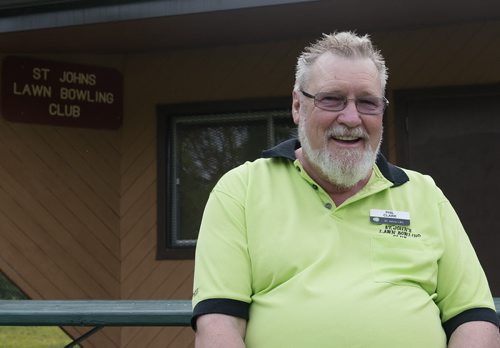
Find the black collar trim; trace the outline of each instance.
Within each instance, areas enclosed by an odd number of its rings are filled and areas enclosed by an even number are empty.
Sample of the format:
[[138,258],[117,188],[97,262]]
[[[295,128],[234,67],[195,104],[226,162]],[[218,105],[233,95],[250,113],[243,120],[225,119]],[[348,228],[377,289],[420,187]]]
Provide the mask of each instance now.
[[[384,176],[386,178],[393,183],[393,187],[399,186],[409,181],[407,174],[400,168],[388,162],[382,154],[379,154],[377,158],[376,163],[380,171]],[[285,158],[293,161],[296,159],[295,152],[296,149],[300,148],[300,144],[299,140],[295,138],[296,139],[290,139],[262,152],[262,158]]]

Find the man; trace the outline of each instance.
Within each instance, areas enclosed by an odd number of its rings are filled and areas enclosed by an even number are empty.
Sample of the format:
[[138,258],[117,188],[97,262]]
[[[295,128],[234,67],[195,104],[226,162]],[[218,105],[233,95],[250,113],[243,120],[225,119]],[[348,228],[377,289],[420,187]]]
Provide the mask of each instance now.
[[300,141],[290,140],[264,152],[264,158],[243,165],[227,173],[214,188],[206,207],[197,246],[193,302],[193,322],[197,347],[412,347],[416,348],[467,347],[500,347],[497,318],[485,275],[452,207],[430,177],[391,165],[378,153],[382,137],[382,115],[388,103],[384,96],[387,73],[383,58],[373,47],[368,37],[345,32],[325,36],[306,49],[298,59],[292,106],[293,119],[298,126]]

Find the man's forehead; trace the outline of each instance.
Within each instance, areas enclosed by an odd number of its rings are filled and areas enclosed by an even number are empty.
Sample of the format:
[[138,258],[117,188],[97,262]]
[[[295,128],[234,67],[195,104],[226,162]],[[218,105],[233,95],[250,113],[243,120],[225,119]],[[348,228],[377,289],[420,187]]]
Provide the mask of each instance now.
[[327,52],[320,56],[311,66],[309,80],[309,85],[324,84],[339,84],[355,82],[368,86],[380,87],[381,82],[379,74],[374,62],[370,58],[360,57],[344,57]]

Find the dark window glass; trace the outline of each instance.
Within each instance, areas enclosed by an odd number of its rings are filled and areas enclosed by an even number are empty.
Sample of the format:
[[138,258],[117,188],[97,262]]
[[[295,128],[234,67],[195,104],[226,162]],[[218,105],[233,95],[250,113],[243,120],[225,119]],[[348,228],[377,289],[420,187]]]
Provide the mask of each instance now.
[[262,110],[246,112],[214,113],[188,115],[181,111],[159,111],[159,163],[158,242],[158,258],[188,258],[193,256],[203,211],[210,192],[222,175],[246,161],[252,161],[260,157],[262,150],[295,136],[295,128],[289,110]]

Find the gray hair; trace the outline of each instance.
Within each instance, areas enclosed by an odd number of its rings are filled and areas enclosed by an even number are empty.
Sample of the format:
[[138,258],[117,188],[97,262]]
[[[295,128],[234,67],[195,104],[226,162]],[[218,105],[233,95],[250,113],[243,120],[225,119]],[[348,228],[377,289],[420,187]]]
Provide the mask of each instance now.
[[304,86],[308,79],[310,66],[324,53],[329,52],[342,57],[349,58],[368,58],[372,60],[378,71],[381,82],[382,91],[385,91],[386,81],[387,83],[388,73],[385,61],[381,54],[373,45],[368,35],[360,36],[352,32],[335,32],[330,34],[323,34],[323,37],[304,49],[297,61],[294,90],[298,90]]

